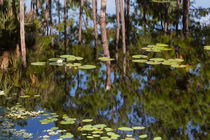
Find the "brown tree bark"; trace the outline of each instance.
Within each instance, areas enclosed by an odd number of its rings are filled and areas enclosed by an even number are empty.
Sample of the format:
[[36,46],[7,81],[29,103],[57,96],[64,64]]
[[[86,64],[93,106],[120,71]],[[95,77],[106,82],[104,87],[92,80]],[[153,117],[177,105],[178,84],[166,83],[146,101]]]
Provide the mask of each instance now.
[[189,14],[190,4],[190,0],[183,0],[183,32],[185,37],[188,37],[189,35],[189,26],[188,28],[189,20]]
[[52,0],[49,0],[49,7],[50,21],[50,27],[51,41],[51,46],[54,47],[54,43],[53,34],[53,29],[52,16]]
[[[58,6],[57,4],[58,10],[58,20],[59,26],[61,21],[60,16],[60,0],[58,0]],[[61,37],[60,33],[61,34],[59,30],[59,41],[60,39],[60,35]]]
[[178,35],[178,30],[179,22],[180,14],[179,10],[180,6],[180,0],[177,0],[177,4],[176,2],[177,7],[176,20],[176,35]]
[[96,2],[98,0],[92,0],[92,11],[93,15],[94,27],[94,32],[95,44],[95,48],[97,48],[98,44],[98,34],[97,21],[97,12],[96,14],[97,10],[96,11],[97,7]]
[[116,8],[116,14],[117,22],[116,37],[116,41],[115,52],[116,50],[115,54],[116,62],[118,62],[119,57],[118,52],[119,50],[118,45],[119,47],[119,42],[120,28],[120,22],[119,7],[119,0],[115,0]]
[[45,35],[47,29],[47,36],[48,34],[48,23],[49,9],[49,0],[46,0],[46,4],[45,17],[44,27],[44,31],[43,34]]
[[80,10],[79,23],[79,44],[81,44],[82,38],[82,19],[83,9],[84,1],[82,0],[80,0]]
[[123,6],[123,2],[124,1],[120,0],[120,9],[121,19],[122,33],[122,39],[123,49],[122,47],[123,51],[123,59],[124,57],[123,62],[123,74],[125,77],[126,73],[126,49],[125,34],[125,24],[124,15]]
[[21,53],[24,66],[25,68],[27,64],[26,63],[26,49],[25,40],[25,36],[24,21],[24,0],[20,0],[20,32],[21,46]]
[[39,0],[36,0],[36,12],[37,18],[39,15],[39,8],[40,4]]
[[109,49],[108,44],[106,29],[106,8],[107,0],[101,0],[101,4],[100,19],[100,24],[101,30],[102,42],[104,54],[105,57],[110,57]]
[[65,53],[66,53],[67,39],[67,30],[66,29],[67,25],[65,24],[67,24],[67,20],[66,9],[66,0],[64,0],[64,35],[65,41],[64,39]]
[[164,32],[166,35],[168,28],[168,3],[166,3],[165,6],[165,15],[164,28]]

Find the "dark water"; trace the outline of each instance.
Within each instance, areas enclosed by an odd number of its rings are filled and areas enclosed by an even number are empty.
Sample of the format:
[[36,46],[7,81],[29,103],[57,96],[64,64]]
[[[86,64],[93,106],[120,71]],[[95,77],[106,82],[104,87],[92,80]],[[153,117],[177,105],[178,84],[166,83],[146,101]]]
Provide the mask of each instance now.
[[[31,50],[28,51],[28,65],[25,70],[15,56],[10,55],[8,69],[0,71],[0,89],[6,92],[6,96],[0,96],[1,110],[14,106],[18,103],[27,110],[32,111],[44,110],[44,114],[55,113],[59,116],[57,121],[47,124],[42,124],[39,122],[48,116],[41,114],[39,119],[30,117],[25,120],[9,120],[14,123],[13,128],[19,130],[26,129],[26,132],[34,134],[32,140],[40,137],[48,133],[43,131],[55,126],[72,133],[75,139],[86,139],[86,136],[81,136],[82,132],[78,131],[78,127],[83,125],[80,120],[88,118],[93,119],[92,124],[106,124],[108,127],[113,128],[116,133],[120,134],[121,138],[125,138],[127,133],[118,130],[119,127],[145,126],[145,130],[129,132],[127,134],[132,134],[134,138],[139,139],[139,135],[146,134],[149,136],[145,139],[152,139],[158,136],[164,139],[209,139],[210,121],[209,122],[210,112],[209,104],[210,102],[210,53],[203,49],[203,43],[199,43],[194,39],[187,41],[174,38],[165,42],[157,37],[149,43],[140,40],[138,45],[130,47],[127,57],[126,74],[123,74],[123,68],[121,51],[119,62],[111,61],[111,71],[110,75],[106,73],[107,69],[106,62],[102,62],[95,58],[93,48],[85,46],[79,46],[73,47],[70,54],[83,57],[82,64],[91,64],[96,66],[96,69],[90,70],[82,70],[72,67],[43,65],[45,66],[32,66],[30,62],[43,61],[47,62],[49,58],[58,57],[63,53],[56,49],[51,51],[45,50],[38,52]],[[158,57],[167,59],[172,58],[183,58],[187,68],[175,69],[170,66],[160,65],[151,65],[132,62],[132,54],[147,54],[149,58]],[[154,44],[159,42],[168,43],[173,49],[170,51],[157,53],[147,52],[140,49],[147,44]],[[70,117],[78,119],[76,123],[71,125],[62,125],[60,122],[64,114]],[[9,139],[23,139],[20,137],[15,137],[12,133],[9,135],[2,133],[2,138]],[[108,75],[111,77],[111,89],[106,92],[107,80]],[[50,136],[50,139],[56,139],[67,132],[62,132],[55,136]],[[20,95],[29,95],[29,98],[20,98]],[[36,94],[40,94],[39,98],[32,98]],[[102,136],[107,136],[105,132]],[[112,55],[114,59],[114,53]]]

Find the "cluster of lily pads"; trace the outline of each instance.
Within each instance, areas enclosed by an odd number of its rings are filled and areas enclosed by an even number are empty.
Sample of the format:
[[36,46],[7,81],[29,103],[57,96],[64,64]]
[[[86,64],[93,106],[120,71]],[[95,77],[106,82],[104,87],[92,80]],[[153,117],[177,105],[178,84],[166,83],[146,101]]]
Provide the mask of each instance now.
[[[117,128],[119,129],[114,129],[109,127],[105,124],[91,124],[93,123],[93,119],[87,119],[79,120],[75,118],[71,118],[65,114],[62,116],[62,120],[59,123],[66,126],[75,124],[77,122],[78,125],[79,123],[79,127],[77,127],[77,130],[81,132],[81,136],[88,139],[92,139],[99,138],[103,140],[108,140],[122,138],[124,137],[126,139],[135,139],[136,135],[132,135],[134,131],[135,132],[139,132],[142,133],[145,128],[144,126],[123,127],[121,127]],[[59,139],[74,138],[74,136],[72,133],[68,132],[65,130],[61,130],[57,127],[53,127],[52,128],[43,131],[48,133],[48,135],[41,136],[40,138],[50,138],[50,136],[61,135]],[[58,118],[59,116],[55,113],[51,113],[47,114],[43,114],[43,116],[49,116],[43,120],[40,121],[42,125],[43,124],[48,124],[52,122],[58,121],[57,117]],[[142,134],[137,136],[141,139],[147,138],[149,136],[146,134]],[[160,137],[155,137],[154,140],[159,140],[162,138]]]
[[29,139],[33,138],[33,137],[32,133],[25,132],[27,131],[24,129],[19,130],[19,131],[15,129],[3,129],[2,132],[4,133],[8,133],[8,135],[11,134],[17,137],[20,137],[25,139]]
[[157,65],[161,64],[164,65],[168,65],[172,67],[173,68],[184,68],[187,66],[182,64],[181,63],[185,60],[177,58],[173,59],[156,58],[152,58],[148,59],[148,56],[144,55],[134,55],[131,57],[135,59],[131,61],[133,62],[140,63],[145,63],[151,65]]
[[18,104],[10,108],[8,108],[8,111],[5,116],[10,119],[14,120],[19,119],[28,119],[29,117],[33,117],[38,116],[44,112],[42,111],[26,111],[25,108],[24,108],[20,105]]
[[144,47],[140,49],[147,51],[148,52],[155,52],[168,51],[173,49],[169,48],[168,49],[168,44],[158,43],[155,44],[157,45],[147,45],[147,47]]
[[208,51],[210,51],[210,46],[204,46],[204,49]]
[[[82,69],[94,69],[97,67],[93,65],[82,65],[82,64],[77,61],[79,61],[83,60],[83,58],[78,56],[70,55],[62,55],[58,58],[52,58],[48,59],[49,63],[49,65],[60,66],[66,66],[71,68],[71,67]],[[38,66],[42,66],[48,64],[45,62],[34,62],[32,63],[31,64],[31,65]]]

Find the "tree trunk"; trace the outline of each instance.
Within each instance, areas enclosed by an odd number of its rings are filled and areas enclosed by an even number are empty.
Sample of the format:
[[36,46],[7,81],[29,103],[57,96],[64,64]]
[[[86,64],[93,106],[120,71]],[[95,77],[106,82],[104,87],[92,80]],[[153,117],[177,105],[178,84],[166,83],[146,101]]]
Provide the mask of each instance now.
[[39,15],[39,7],[40,5],[39,0],[36,0],[36,12],[37,18]]
[[24,66],[25,68],[26,66],[26,49],[25,40],[25,36],[24,21],[24,0],[20,0],[20,32],[21,46],[21,53]]
[[82,19],[83,9],[84,1],[82,0],[80,0],[80,12],[79,25],[79,44],[81,44],[82,36]]
[[98,34],[97,21],[97,15],[96,10],[97,12],[96,8],[97,10],[96,0],[92,0],[92,10],[93,16],[94,26],[94,30],[95,44],[95,48],[97,52],[98,40]]
[[125,34],[125,24],[124,15],[123,6],[123,2],[124,1],[120,0],[120,10],[121,18],[122,32],[122,37],[123,51],[123,59],[124,57],[123,62],[123,74],[125,77],[126,73],[126,49]]
[[119,55],[118,54],[119,48],[118,50],[119,42],[120,28],[120,22],[119,7],[119,0],[115,0],[116,4],[116,14],[117,22],[116,37],[116,41],[115,52],[116,50],[115,54],[116,62],[118,62]]
[[88,27],[88,0],[85,0],[85,7],[86,19],[86,30]]
[[110,61],[107,61],[106,64],[106,89],[104,90],[109,91],[111,88],[111,66]]
[[[60,0],[58,0],[58,6],[57,4],[58,10],[58,20],[59,26],[61,21],[60,16]],[[59,29],[59,41],[60,39],[60,35],[61,37],[60,33],[61,34]]]
[[49,7],[50,21],[50,27],[51,41],[51,46],[54,47],[54,43],[53,34],[53,30],[52,17],[52,0],[49,0]]
[[178,31],[179,21],[180,16],[179,18],[180,14],[179,11],[180,1],[180,0],[177,0],[177,4],[176,2],[177,7],[176,20],[176,35],[178,35]]
[[189,20],[189,12],[190,4],[190,0],[183,0],[183,32],[185,37],[188,37],[189,35],[189,28],[188,26],[189,22],[188,24]]
[[126,38],[126,42],[127,52],[129,52],[129,48],[128,47],[130,44],[130,0],[127,0],[127,6],[126,19],[126,25],[125,23],[126,27],[126,36],[127,34]]
[[100,19],[100,24],[101,30],[102,42],[104,54],[105,57],[110,57],[109,49],[108,44],[106,29],[106,8],[107,0],[101,0],[101,4]]
[[66,8],[66,0],[64,0],[64,36],[65,40],[64,43],[65,49],[65,53],[66,53],[67,39],[67,33],[66,29],[67,25],[66,26],[67,21]]
[[165,6],[165,15],[164,28],[164,32],[166,35],[168,28],[168,3],[166,3]]
[[46,0],[46,4],[45,17],[44,28],[44,32],[43,33],[45,36],[46,30],[47,28],[47,36],[48,34],[48,18],[49,12],[48,14],[49,9],[49,5],[47,4],[49,4],[49,0]]

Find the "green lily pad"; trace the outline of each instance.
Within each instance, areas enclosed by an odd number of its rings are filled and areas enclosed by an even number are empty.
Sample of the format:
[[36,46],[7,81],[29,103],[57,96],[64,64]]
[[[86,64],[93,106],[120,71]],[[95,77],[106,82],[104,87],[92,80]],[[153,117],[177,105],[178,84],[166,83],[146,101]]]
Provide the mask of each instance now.
[[162,63],[160,62],[148,61],[145,63],[151,65],[157,65]]
[[159,137],[154,137],[154,139],[152,140],[161,140],[163,138]]
[[50,60],[48,61],[55,62],[57,61],[62,58],[51,58],[47,60]]
[[133,126],[135,127],[131,127],[135,130],[141,130],[145,129],[145,127],[139,126]]
[[92,122],[94,120],[92,119],[86,119],[82,120],[82,122]]
[[147,58],[149,56],[143,55],[133,55],[132,58],[140,59],[141,58]]
[[168,47],[169,45],[168,44],[160,43],[156,43],[157,46]]
[[32,63],[31,64],[31,65],[38,66],[42,66],[46,64],[46,62],[34,62]]
[[132,62],[137,63],[144,63],[148,61],[143,59],[139,59],[137,60],[132,60]]
[[85,70],[94,69],[97,67],[93,65],[84,65],[82,66],[77,67],[80,69],[85,69],[83,70],[87,69]]
[[34,95],[35,99],[36,98],[40,97],[40,95]]
[[177,59],[168,59],[169,62],[183,62],[184,60],[185,59],[181,59],[175,58]]
[[73,135],[70,133],[66,133],[66,134],[61,136],[61,138],[73,138]]
[[79,61],[84,59],[81,57],[75,57],[75,59]]
[[68,57],[67,60],[67,62],[71,61],[75,61],[76,59],[76,57]]
[[151,58],[150,61],[161,62],[165,60],[164,58]]
[[99,57],[98,59],[101,61],[113,61],[114,59],[113,58],[105,57]]
[[204,46],[204,49],[208,51],[210,51],[210,46]]
[[108,132],[113,131],[113,129],[111,128],[106,128],[104,129]]
[[29,98],[31,96],[28,95],[24,95],[26,96],[20,96],[20,98]]
[[94,135],[91,136],[95,137],[100,137],[100,135],[99,135],[94,134]]
[[60,128],[57,127],[54,127],[50,128],[50,130],[56,130]]
[[121,127],[119,128],[118,129],[118,130],[125,131],[133,131],[133,129],[128,127]]
[[178,65],[174,64],[176,65],[171,65],[172,68],[185,68],[187,66],[185,65],[180,65],[176,64]]
[[141,139],[146,138],[149,136],[146,134],[142,135],[140,135],[139,138],[143,138]]

